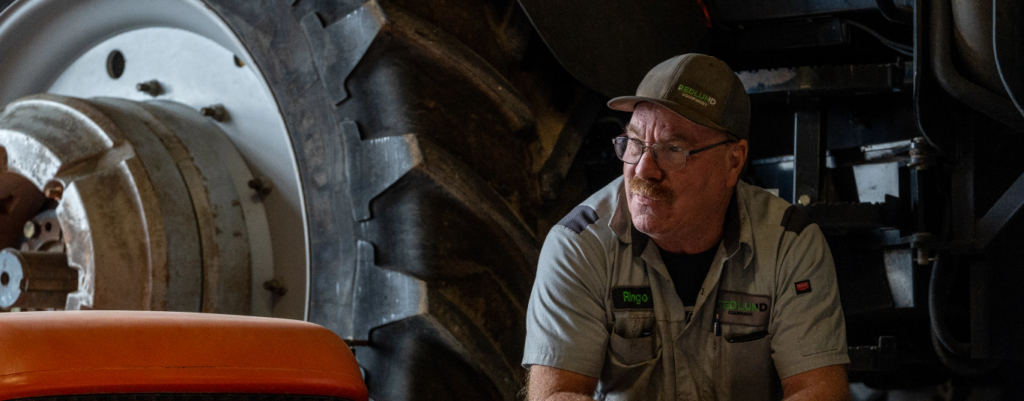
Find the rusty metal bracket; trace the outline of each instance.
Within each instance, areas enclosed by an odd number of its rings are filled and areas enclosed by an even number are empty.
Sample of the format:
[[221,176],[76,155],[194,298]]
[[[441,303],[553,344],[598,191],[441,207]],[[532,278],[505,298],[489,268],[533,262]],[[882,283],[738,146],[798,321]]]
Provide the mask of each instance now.
[[56,252],[21,252],[8,248],[0,251],[0,308],[27,306],[37,308],[65,308],[68,294],[77,290],[79,285],[79,270],[69,267],[65,254]]

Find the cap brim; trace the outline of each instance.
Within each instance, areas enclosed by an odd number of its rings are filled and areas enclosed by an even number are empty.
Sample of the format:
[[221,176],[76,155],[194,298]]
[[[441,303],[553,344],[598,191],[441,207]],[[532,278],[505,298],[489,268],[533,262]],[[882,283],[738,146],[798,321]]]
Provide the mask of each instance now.
[[[608,107],[615,110],[631,112],[635,110],[636,105],[642,102],[651,102],[662,106],[695,123],[702,126],[722,131],[729,132],[729,130],[722,126],[705,117],[690,107],[674,102],[662,99],[658,99],[638,96],[620,96],[612,99],[607,103]],[[733,136],[736,134],[730,132]]]

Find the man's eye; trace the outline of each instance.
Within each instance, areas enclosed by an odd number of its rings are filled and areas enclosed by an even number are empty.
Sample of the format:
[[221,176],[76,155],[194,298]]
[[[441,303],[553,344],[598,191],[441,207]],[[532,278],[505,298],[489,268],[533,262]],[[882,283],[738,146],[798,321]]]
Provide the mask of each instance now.
[[678,153],[685,152],[685,151],[682,147],[670,145],[670,146],[667,147],[667,150],[671,152],[680,152]]

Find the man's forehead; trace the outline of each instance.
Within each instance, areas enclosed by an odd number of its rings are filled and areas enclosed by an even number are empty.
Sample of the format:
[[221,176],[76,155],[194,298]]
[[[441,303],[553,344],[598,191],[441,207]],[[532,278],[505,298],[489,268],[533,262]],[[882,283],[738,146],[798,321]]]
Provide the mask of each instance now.
[[652,135],[657,136],[657,140],[662,142],[676,140],[687,142],[699,142],[707,138],[717,136],[719,131],[695,123],[659,105],[647,103],[642,103],[637,105],[630,122],[626,127],[626,133],[638,136]]
[[[662,127],[661,132],[657,132],[659,139],[663,141],[669,140],[670,141],[693,139],[693,135],[685,135],[685,132],[683,128],[670,127]],[[655,134],[654,127],[648,124],[636,124],[632,123],[627,124],[625,131],[633,136],[643,136],[644,133]]]
[[[713,130],[711,130],[696,124],[675,124],[663,122],[643,121],[631,121],[626,127],[625,132],[631,136],[640,137],[656,137],[658,142],[676,141],[689,142],[699,141],[709,135],[713,134]],[[649,141],[654,138],[648,138]]]

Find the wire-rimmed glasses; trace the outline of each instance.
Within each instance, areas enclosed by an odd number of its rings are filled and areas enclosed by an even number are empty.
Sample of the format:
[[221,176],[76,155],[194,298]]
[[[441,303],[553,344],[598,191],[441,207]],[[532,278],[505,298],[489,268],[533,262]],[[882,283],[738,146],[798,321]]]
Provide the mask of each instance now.
[[693,150],[686,150],[679,146],[671,144],[657,143],[646,145],[640,140],[623,136],[620,136],[613,139],[613,143],[615,152],[619,159],[625,163],[632,164],[638,163],[646,149],[651,149],[654,158],[658,166],[664,170],[680,170],[685,167],[688,156],[726,144],[734,141],[729,139],[704,147]]

